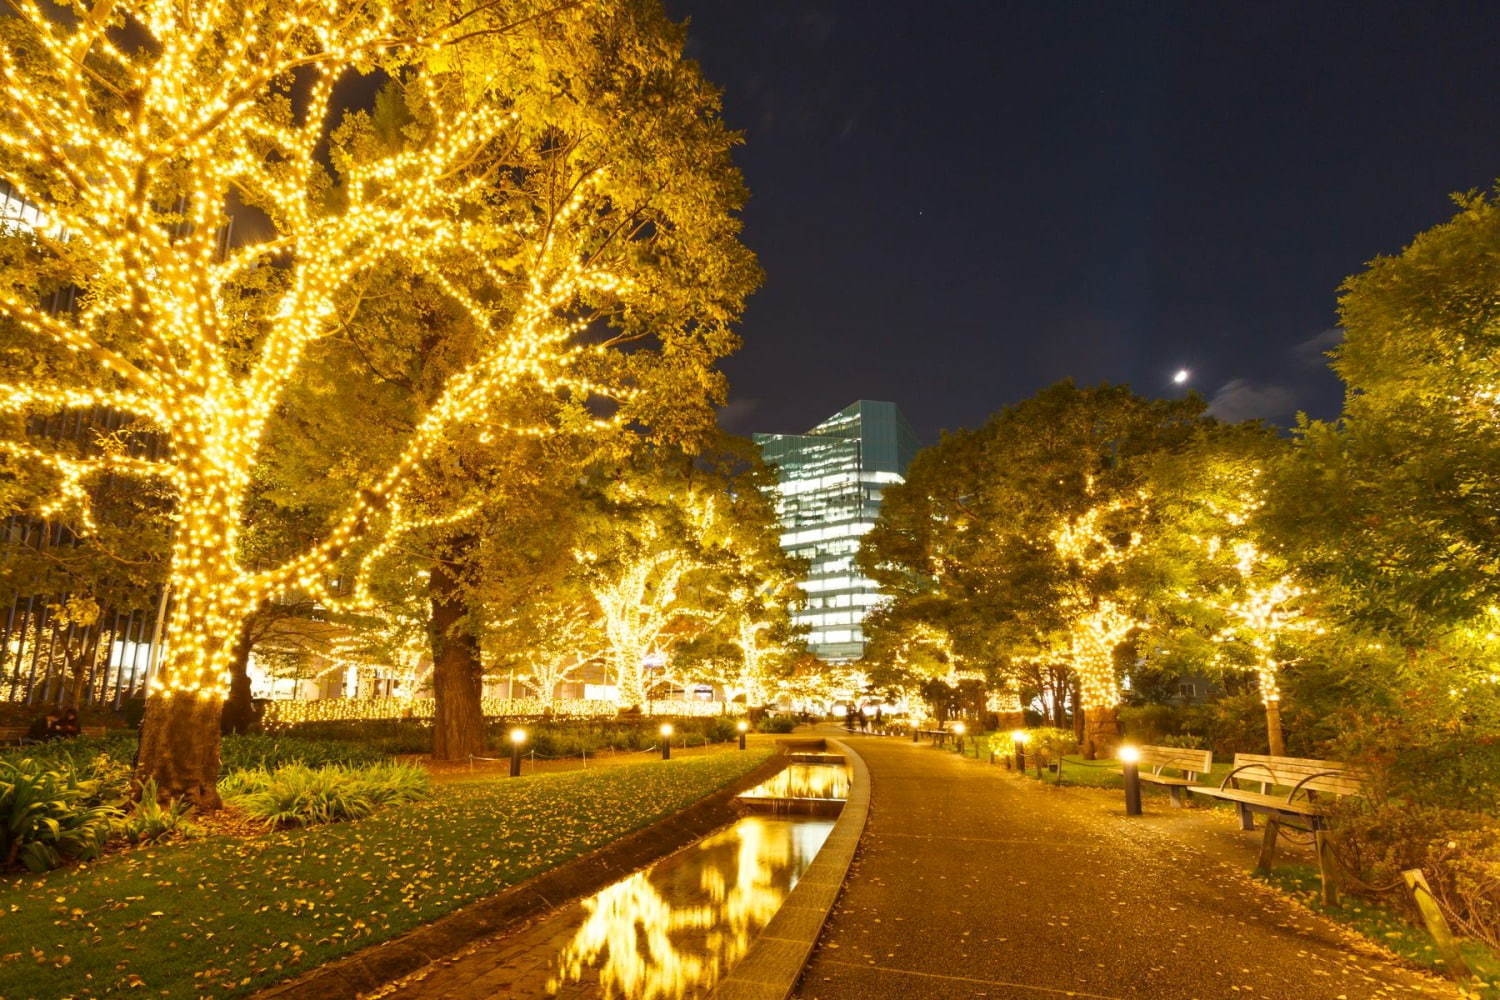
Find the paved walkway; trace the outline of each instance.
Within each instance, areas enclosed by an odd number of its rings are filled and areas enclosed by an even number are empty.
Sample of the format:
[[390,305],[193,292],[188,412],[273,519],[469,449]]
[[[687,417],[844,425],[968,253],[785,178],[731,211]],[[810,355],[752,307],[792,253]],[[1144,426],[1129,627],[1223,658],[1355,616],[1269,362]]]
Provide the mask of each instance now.
[[869,766],[874,786],[869,822],[842,896],[802,979],[802,1000],[913,998],[1028,1000],[1071,997],[1099,1000],[1361,1000],[1458,996],[1452,985],[1387,964],[1345,932],[1248,878],[1260,834],[1240,832],[1228,811],[1169,810],[1163,800],[1147,799],[1147,816],[1127,820],[1119,793],[1053,788],[953,754],[893,738],[850,738]]

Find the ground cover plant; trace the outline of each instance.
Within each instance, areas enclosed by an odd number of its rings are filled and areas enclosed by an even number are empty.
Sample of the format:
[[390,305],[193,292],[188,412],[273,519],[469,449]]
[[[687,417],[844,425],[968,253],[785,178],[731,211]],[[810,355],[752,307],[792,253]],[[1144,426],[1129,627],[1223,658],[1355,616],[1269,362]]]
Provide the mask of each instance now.
[[98,782],[78,780],[70,767],[54,768],[36,760],[0,761],[0,870],[23,866],[32,871],[43,871],[74,859],[86,860],[100,855],[119,811],[98,801]]
[[260,769],[238,771],[221,780],[218,788],[225,803],[262,822],[269,828],[313,825],[362,818],[384,806],[420,801],[431,795],[431,782],[426,770],[412,764],[382,763],[358,767],[335,765],[312,767],[295,762],[272,770]]
[[0,996],[106,996],[138,989],[159,997],[240,996],[315,965],[393,936],[610,842],[698,799],[756,767],[773,752],[768,748],[605,769],[441,785],[429,800],[381,811],[363,820],[275,832],[249,839],[212,837],[127,853],[85,866],[37,876],[12,876],[0,884]]
[[[292,762],[311,766],[372,764],[387,760],[390,755],[378,747],[347,740],[310,738],[291,734],[238,734],[224,737],[221,748],[221,773],[227,775],[244,769],[273,768]],[[99,737],[83,736],[0,750],[0,760],[17,761],[25,758],[40,761],[54,768],[66,766],[83,769],[95,766],[99,758],[122,765],[127,769],[119,777],[128,781],[130,767],[136,752],[137,740],[134,732],[121,732]]]

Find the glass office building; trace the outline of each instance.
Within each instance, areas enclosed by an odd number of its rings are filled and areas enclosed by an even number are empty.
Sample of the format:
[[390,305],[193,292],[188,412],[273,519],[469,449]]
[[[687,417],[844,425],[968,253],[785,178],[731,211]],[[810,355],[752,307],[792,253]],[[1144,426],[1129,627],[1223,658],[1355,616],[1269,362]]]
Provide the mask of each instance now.
[[834,663],[861,658],[864,648],[862,625],[866,612],[882,599],[874,582],[859,573],[853,561],[862,537],[874,525],[885,487],[900,482],[919,444],[913,431],[893,402],[859,400],[802,434],[754,434],[765,460],[778,471],[776,506],[782,528],[781,545],[790,554],[808,561],[811,569],[802,584],[807,594],[806,606],[794,619],[808,628],[808,642],[816,656]]

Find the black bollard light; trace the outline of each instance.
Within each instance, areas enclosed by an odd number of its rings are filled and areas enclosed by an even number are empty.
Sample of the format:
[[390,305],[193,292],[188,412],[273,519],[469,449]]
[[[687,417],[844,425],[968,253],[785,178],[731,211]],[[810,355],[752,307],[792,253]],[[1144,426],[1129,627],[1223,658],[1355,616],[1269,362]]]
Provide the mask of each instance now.
[[1029,730],[1019,729],[1012,732],[1014,751],[1015,769],[1023,774],[1025,770],[1025,748],[1030,738]]
[[662,740],[661,749],[661,756],[663,760],[669,760],[671,756],[671,737],[673,733],[673,726],[669,723],[663,723],[659,731]]
[[741,720],[737,723],[738,737],[738,748],[742,751],[746,749],[747,733],[749,726],[748,720]]
[[1126,814],[1130,816],[1138,816],[1142,814],[1141,791],[1138,768],[1140,753],[1138,748],[1125,744],[1118,750],[1118,757],[1122,763],[1124,783]]
[[964,755],[964,736],[966,732],[966,725],[962,722],[956,722],[953,727],[953,731],[956,739],[956,750],[958,754]]
[[510,761],[510,777],[517,777],[521,775],[521,748],[528,738],[525,729],[515,728],[510,733],[511,748]]

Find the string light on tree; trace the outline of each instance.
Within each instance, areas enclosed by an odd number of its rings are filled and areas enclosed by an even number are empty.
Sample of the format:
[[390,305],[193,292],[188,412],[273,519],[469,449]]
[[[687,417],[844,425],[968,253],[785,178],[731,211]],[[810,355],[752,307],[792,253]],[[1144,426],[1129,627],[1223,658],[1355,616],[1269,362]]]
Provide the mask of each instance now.
[[[626,255],[610,251],[632,233],[609,194],[609,170],[586,168],[567,178],[565,197],[523,204],[502,224],[484,214],[499,180],[487,160],[499,148],[522,148],[517,111],[445,68],[444,52],[484,32],[475,11],[340,1],[294,6],[271,0],[219,5],[131,0],[76,8],[76,17],[54,20],[32,0],[17,0],[12,10],[30,45],[0,48],[0,171],[19,196],[41,207],[52,228],[24,235],[45,258],[77,262],[78,310],[55,314],[18,286],[0,287],[0,308],[56,374],[0,387],[0,412],[27,415],[106,406],[133,419],[128,432],[151,431],[170,446],[163,458],[138,458],[118,433],[75,451],[18,440],[0,446],[56,474],[56,495],[44,512],[93,525],[89,487],[106,473],[160,482],[172,499],[170,642],[151,679],[137,780],[155,779],[160,794],[215,808],[218,710],[228,690],[231,651],[247,617],[268,597],[298,589],[334,607],[369,606],[365,583],[336,594],[331,584],[339,566],[365,551],[362,570],[405,533],[466,514],[422,511],[412,489],[427,460],[460,429],[483,425],[500,400],[522,388],[570,398],[630,398],[631,389],[597,379],[606,346],[579,337],[604,305],[635,290],[615,267]],[[338,333],[374,273],[394,266],[444,289],[477,331],[474,356],[442,386],[391,463],[370,477],[316,544],[277,565],[249,567],[240,560],[246,507],[269,426],[317,345]],[[336,136],[330,178],[324,157],[336,118],[335,85],[355,66],[399,68],[410,120],[399,148]],[[232,202],[257,208],[270,224],[267,235],[224,247]],[[114,33],[123,22],[142,38],[127,48]],[[547,433],[547,428],[501,427],[495,433]]]
[[1222,642],[1242,641],[1250,648],[1267,722],[1268,741],[1272,754],[1284,754],[1284,735],[1280,718],[1279,651],[1286,637],[1296,632],[1322,632],[1317,622],[1305,614],[1298,603],[1305,593],[1289,574],[1281,574],[1269,579],[1258,578],[1266,558],[1253,543],[1246,541],[1234,545],[1235,567],[1241,579],[1242,594],[1225,608],[1230,624],[1215,637]]
[[1119,568],[1142,546],[1140,533],[1111,530],[1111,521],[1145,503],[1144,493],[1093,506],[1078,517],[1065,521],[1053,534],[1053,544],[1062,563],[1075,576],[1065,608],[1070,620],[1069,643],[1072,663],[1079,679],[1080,702],[1085,718],[1085,751],[1089,754],[1108,747],[1118,735],[1117,709],[1122,698],[1114,658],[1116,648],[1145,623],[1119,602],[1095,592],[1095,584],[1106,571]]

